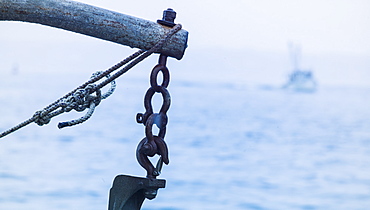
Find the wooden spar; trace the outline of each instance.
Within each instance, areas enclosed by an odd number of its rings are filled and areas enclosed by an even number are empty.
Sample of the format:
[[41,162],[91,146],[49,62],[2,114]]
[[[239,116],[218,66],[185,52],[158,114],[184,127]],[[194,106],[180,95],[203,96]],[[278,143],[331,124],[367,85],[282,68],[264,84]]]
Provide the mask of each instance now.
[[[36,23],[75,32],[132,47],[147,50],[154,46],[171,28],[164,26],[157,23],[131,16],[73,1],[67,0],[0,0],[0,20],[9,21],[20,21]],[[179,60],[183,57],[185,50],[187,46],[188,32],[182,29],[174,35],[171,38],[158,53],[162,53],[168,56],[173,57]]]

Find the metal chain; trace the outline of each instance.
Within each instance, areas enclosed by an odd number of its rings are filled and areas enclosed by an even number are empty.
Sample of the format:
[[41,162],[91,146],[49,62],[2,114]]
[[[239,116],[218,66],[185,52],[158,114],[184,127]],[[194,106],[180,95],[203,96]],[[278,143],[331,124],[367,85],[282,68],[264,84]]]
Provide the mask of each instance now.
[[[145,125],[145,136],[139,143],[136,153],[137,159],[139,163],[147,172],[147,178],[152,179],[156,179],[156,176],[160,175],[163,164],[169,164],[168,148],[164,139],[166,132],[166,126],[168,121],[167,112],[170,106],[171,100],[170,95],[167,89],[170,79],[169,69],[166,66],[167,60],[167,56],[163,54],[160,54],[158,64],[153,69],[150,76],[150,82],[151,86],[147,91],[144,98],[145,113],[138,113],[136,117],[137,122]],[[177,26],[174,22],[177,13],[170,8],[164,11],[162,20],[158,20],[157,22],[168,27],[176,28]],[[161,108],[158,113],[153,113],[152,99],[155,93],[161,93],[163,100]],[[160,155],[155,168],[151,162],[150,162],[148,157],[152,157],[156,154]],[[158,75],[160,71],[164,77],[161,85],[158,85]],[[159,128],[159,132],[157,135],[153,135],[152,129],[154,124]],[[145,194],[147,198],[151,199],[152,198],[146,194],[153,194],[149,192]]]
[[[140,62],[155,52],[158,52],[161,47],[177,32],[182,28],[181,24],[177,24],[167,33],[163,39],[162,39],[150,49],[148,51],[140,50],[129,56],[125,59],[113,66],[107,70],[86,82],[64,96],[47,106],[43,109],[41,111],[37,111],[32,117],[25,121],[5,131],[0,134],[0,138],[1,138],[35,121],[39,126],[49,123],[51,118],[64,112],[63,108],[59,110],[56,110],[61,107],[61,101],[71,96],[73,97],[74,94],[82,89],[90,89],[87,91],[90,95],[98,91],[102,88],[116,79]],[[90,104],[89,112],[83,117],[81,119],[65,123],[58,124],[58,127],[62,127],[74,125],[86,121],[90,117],[94,109],[97,104],[95,102],[95,106]],[[118,69],[123,66],[123,68],[99,84],[87,88],[87,86],[94,83],[107,76],[114,71]]]
[[[136,117],[137,122],[145,125],[145,138],[142,139],[138,146],[136,155],[139,163],[147,172],[147,177],[153,179],[160,174],[163,163],[167,164],[169,163],[168,148],[164,140],[166,130],[166,126],[168,121],[167,112],[170,106],[171,100],[170,95],[167,89],[170,79],[169,71],[166,65],[167,56],[161,54],[159,60],[159,64],[154,67],[150,76],[150,81],[151,87],[147,91],[144,98],[144,106],[146,110],[145,113],[138,113]],[[161,108],[158,113],[154,113],[153,110],[152,99],[155,93],[161,93],[163,100]],[[149,160],[147,156],[152,157],[156,154],[161,155],[155,168]],[[159,128],[159,132],[157,135],[153,135],[152,129],[154,124]],[[161,72],[163,76],[162,84],[158,84],[158,80],[159,72]]]

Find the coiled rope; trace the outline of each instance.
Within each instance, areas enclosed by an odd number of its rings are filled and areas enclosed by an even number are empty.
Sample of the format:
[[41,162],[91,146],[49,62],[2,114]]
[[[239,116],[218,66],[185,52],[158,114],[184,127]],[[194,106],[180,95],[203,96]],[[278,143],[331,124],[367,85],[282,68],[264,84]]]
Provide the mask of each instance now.
[[[182,28],[181,24],[177,24],[156,44],[150,49],[146,51],[144,50],[139,50],[118,63],[105,71],[94,74],[89,80],[41,110],[36,112],[32,117],[5,131],[0,134],[0,138],[16,131],[21,128],[26,126],[31,123],[34,122],[40,126],[47,124],[52,120],[50,119],[62,113],[72,111],[70,110],[82,111],[88,108],[88,112],[82,117],[76,120],[72,120],[67,122],[60,122],[57,127],[62,128],[68,126],[72,126],[84,122],[90,118],[93,113],[95,108],[101,101],[101,100],[106,98],[113,93],[115,86],[115,80],[136,65],[155,52],[156,52],[177,32]],[[102,95],[100,89],[109,84],[111,84],[110,90],[106,93]],[[93,84],[100,80],[105,77],[107,78],[99,84]],[[109,75],[121,67],[124,66],[123,68],[112,75]]]

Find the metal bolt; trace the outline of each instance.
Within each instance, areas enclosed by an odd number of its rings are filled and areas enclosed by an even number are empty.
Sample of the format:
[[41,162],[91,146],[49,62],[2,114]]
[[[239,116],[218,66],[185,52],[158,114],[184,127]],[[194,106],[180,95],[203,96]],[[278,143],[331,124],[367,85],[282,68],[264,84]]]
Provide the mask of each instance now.
[[174,23],[174,21],[176,17],[176,13],[173,9],[169,8],[166,10],[164,10],[163,15],[163,16],[162,20]]
[[156,170],[154,170],[153,173],[154,176],[159,176],[160,174],[160,172]]
[[174,22],[174,20],[176,17],[176,13],[173,9],[169,8],[166,10],[164,10],[163,15],[163,16],[162,20],[157,20],[157,24],[158,23],[165,26],[172,27],[176,25]]

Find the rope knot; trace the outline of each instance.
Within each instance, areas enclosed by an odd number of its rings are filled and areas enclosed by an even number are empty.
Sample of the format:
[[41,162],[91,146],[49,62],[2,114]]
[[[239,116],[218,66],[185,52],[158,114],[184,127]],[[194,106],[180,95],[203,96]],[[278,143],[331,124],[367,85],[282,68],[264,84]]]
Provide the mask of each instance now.
[[34,120],[35,118],[34,122],[40,126],[42,126],[49,123],[51,121],[51,117],[44,111],[46,110],[39,110],[41,111],[36,111],[34,115],[33,116]]
[[[97,88],[97,85],[92,83],[87,85],[84,89],[78,89],[75,93],[60,102],[59,106],[62,107],[62,110],[68,112],[73,109],[79,112],[83,111],[87,108],[89,109],[87,113],[82,117],[78,119],[65,122],[61,122],[58,124],[58,128],[63,128],[68,126],[72,126],[84,122],[91,117],[95,109],[95,107],[99,105],[102,99],[104,99],[111,95],[115,89],[116,85],[114,79],[111,83],[111,87],[110,90],[102,95],[101,89]],[[97,72],[92,75],[91,79],[92,78],[98,77],[102,72]],[[110,76],[109,74],[105,77],[109,78]]]

